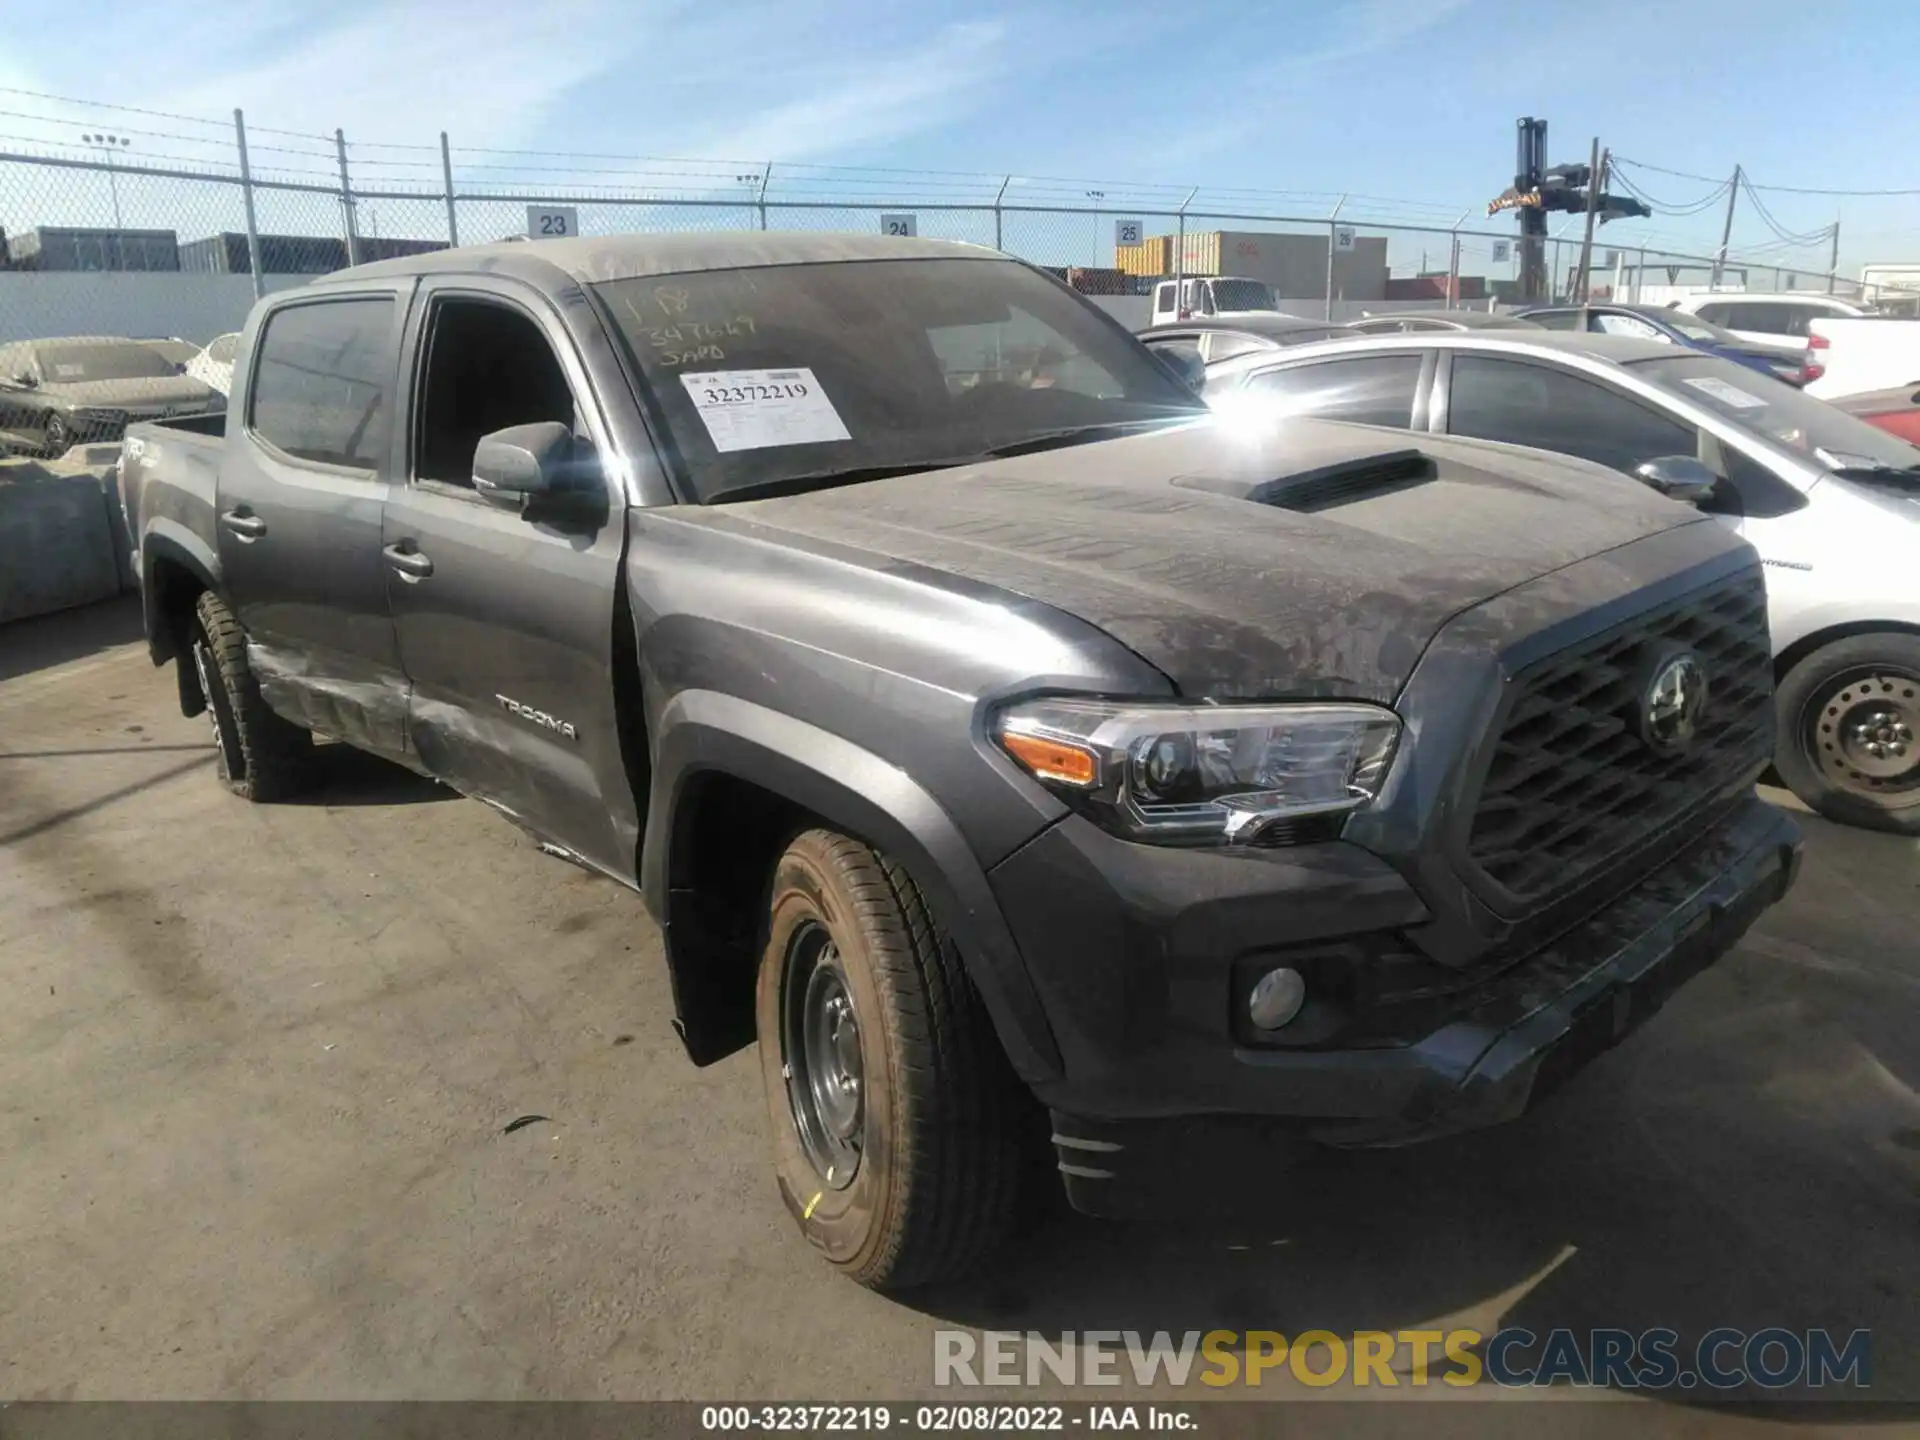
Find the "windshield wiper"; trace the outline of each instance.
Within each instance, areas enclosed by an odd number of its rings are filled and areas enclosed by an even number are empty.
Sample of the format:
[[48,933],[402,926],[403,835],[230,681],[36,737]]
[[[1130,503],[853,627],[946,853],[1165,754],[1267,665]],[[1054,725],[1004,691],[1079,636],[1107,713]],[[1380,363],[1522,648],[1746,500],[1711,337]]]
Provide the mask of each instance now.
[[[1109,438],[1118,432],[1169,423],[1168,419],[1154,418],[1137,420],[1104,422],[1047,432],[981,452],[981,459],[999,459],[1034,453]],[[1199,419],[1204,417],[1205,412],[1197,411],[1185,418]]]
[[707,503],[724,503],[753,500],[952,468],[969,462],[964,459],[942,459],[915,463],[865,466],[784,477],[729,487],[710,497]]

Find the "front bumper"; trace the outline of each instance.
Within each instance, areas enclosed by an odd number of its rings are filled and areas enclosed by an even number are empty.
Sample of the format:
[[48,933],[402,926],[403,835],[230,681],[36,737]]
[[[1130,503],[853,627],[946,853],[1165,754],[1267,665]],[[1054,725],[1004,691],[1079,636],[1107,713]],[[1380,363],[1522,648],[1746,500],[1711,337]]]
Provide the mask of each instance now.
[[[1247,1043],[1228,1014],[1245,961],[1213,949],[1210,962],[1194,949],[1226,938],[1204,901],[1166,918],[1160,955],[1165,1024],[1141,1023],[1138,994],[1120,1000],[1119,1023],[1063,1025],[1057,985],[1048,1006],[1068,1057],[1068,1079],[1044,1090],[1069,1191],[1079,1208],[1114,1214],[1111,1193],[1132,1177],[1190,1174],[1164,1143],[1229,1148],[1250,1138],[1244,1124],[1191,1124],[1193,1117],[1237,1117],[1340,1145],[1394,1145],[1491,1125],[1513,1118],[1655,1013],[1670,994],[1728,950],[1761,912],[1784,895],[1798,873],[1798,829],[1781,813],[1749,796],[1662,868],[1545,945],[1442,998],[1436,1024],[1416,1035],[1367,1034],[1363,1046],[1284,1049]],[[1368,869],[1352,846],[1323,846],[1310,865],[1356,872],[1297,895],[1291,921],[1343,910],[1347,929],[1410,924],[1417,902]],[[1122,992],[1153,967],[1123,952],[1117,981]],[[1117,908],[1138,916],[1139,894]],[[1249,897],[1228,900],[1226,918]]]

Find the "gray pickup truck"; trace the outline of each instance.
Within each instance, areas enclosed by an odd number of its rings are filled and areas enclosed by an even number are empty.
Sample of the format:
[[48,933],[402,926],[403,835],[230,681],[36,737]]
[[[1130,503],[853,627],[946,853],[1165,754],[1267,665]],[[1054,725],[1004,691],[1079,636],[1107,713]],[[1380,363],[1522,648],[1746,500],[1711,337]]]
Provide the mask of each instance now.
[[801,1229],[833,1264],[869,1286],[903,1288],[968,1266],[1008,1230],[1046,1144],[1076,1206],[1122,1214],[1196,1174],[1167,1156],[1201,1135],[1230,1172],[1260,1144],[1394,1145],[1507,1120],[1634,1027],[1785,892],[1798,866],[1797,832],[1752,792],[1772,748],[1764,581],[1751,549],[1698,513],[1599,467],[1508,447],[1316,422],[1234,429],[1108,317],[1034,267],[977,247],[876,237],[752,233],[564,240],[455,250],[355,268],[261,301],[241,337],[228,416],[133,426],[120,475],[155,664],[175,658],[183,709],[210,715],[224,781],[263,801],[306,783],[314,734],[386,755],[498,808],[572,858],[640,891],[663,932],[680,1037],[697,1064],[758,1041],[779,1189]]

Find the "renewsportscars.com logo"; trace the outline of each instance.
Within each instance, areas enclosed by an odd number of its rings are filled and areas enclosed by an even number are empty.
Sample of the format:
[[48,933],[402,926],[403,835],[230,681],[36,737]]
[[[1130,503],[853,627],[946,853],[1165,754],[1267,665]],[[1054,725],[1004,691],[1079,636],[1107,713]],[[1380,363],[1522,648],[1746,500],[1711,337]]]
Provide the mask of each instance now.
[[1870,1387],[1870,1332],[1860,1328],[1840,1337],[1828,1330],[1715,1328],[1687,1346],[1673,1329],[1576,1331],[1559,1327],[1541,1335],[1521,1327],[1507,1327],[1488,1334],[1471,1329],[1363,1331],[1347,1336],[1314,1329],[1290,1337],[1277,1331],[1188,1331],[1176,1340],[1166,1331],[1070,1331],[1057,1333],[937,1330],[932,1334],[935,1386],[1112,1386],[1121,1384],[1260,1388],[1263,1383],[1369,1387],[1494,1385],[1516,1387],[1561,1384],[1629,1389]]

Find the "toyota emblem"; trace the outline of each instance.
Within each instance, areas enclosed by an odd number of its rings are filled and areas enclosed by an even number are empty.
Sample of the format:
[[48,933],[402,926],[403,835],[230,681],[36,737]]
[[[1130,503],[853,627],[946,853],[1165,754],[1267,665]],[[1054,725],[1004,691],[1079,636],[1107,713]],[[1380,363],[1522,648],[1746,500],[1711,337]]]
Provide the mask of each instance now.
[[1638,727],[1642,740],[1657,753],[1670,754],[1686,750],[1693,742],[1706,709],[1709,688],[1707,672],[1699,658],[1689,651],[1664,656],[1654,665],[1650,679],[1642,692]]

